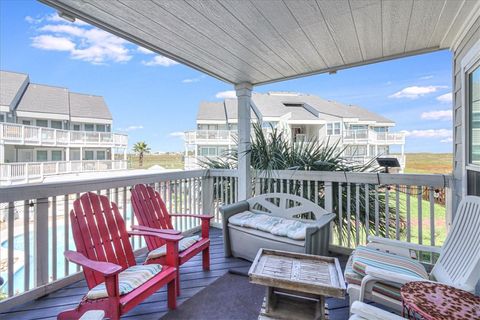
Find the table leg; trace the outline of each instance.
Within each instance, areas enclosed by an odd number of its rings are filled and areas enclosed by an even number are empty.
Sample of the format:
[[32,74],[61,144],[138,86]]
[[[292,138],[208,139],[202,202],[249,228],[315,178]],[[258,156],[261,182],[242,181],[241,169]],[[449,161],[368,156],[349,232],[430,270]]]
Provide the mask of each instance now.
[[318,297],[318,301],[316,304],[315,316],[315,320],[324,320],[326,319],[325,314],[325,300],[324,296],[320,296]]
[[275,307],[276,302],[276,298],[273,287],[266,287],[266,301],[265,312],[267,313],[272,312]]

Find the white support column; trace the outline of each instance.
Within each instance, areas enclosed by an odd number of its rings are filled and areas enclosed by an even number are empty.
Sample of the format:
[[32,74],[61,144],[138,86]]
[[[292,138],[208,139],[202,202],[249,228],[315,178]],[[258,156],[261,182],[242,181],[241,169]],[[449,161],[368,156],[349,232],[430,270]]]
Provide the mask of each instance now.
[[126,162],[127,158],[127,148],[124,148],[123,153],[123,160],[125,160]]
[[70,147],[67,147],[65,150],[65,161],[70,161]]
[[111,155],[111,159],[112,161],[116,159],[115,158],[114,148],[112,148],[114,147],[110,148]]
[[0,144],[0,163],[5,163],[5,146],[2,144]]
[[238,200],[244,200],[250,197],[252,189],[251,183],[250,160],[250,145],[251,123],[251,99],[252,85],[249,83],[240,83],[235,86],[236,93],[238,101]]

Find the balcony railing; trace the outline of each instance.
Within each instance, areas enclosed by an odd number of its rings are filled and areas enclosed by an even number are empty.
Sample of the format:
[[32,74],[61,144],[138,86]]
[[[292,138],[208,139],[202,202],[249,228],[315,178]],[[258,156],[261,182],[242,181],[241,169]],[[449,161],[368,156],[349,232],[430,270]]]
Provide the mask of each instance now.
[[85,160],[83,161],[61,161],[39,162],[24,162],[0,164],[0,183],[2,184],[38,182],[47,176],[70,173],[79,173],[96,171],[119,170],[127,169],[127,160]]
[[377,144],[405,144],[405,134],[401,132],[377,132],[373,130],[361,129],[363,130],[343,130],[343,139],[344,143],[357,144],[355,143],[364,144],[368,143]]
[[[126,176],[16,186],[0,187],[0,257],[3,267],[0,271],[6,283],[2,289],[8,298],[0,303],[0,312],[22,301],[27,301],[48,293],[80,279],[82,275],[76,266],[65,260],[63,251],[74,247],[70,227],[69,214],[74,200],[84,192],[91,191],[107,195],[119,205],[121,213],[129,226],[136,223],[130,204],[130,187],[138,183],[150,184],[158,190],[165,201],[169,211],[173,213],[208,214],[214,215],[213,225],[221,226],[220,206],[237,202],[238,171],[234,170],[194,170],[163,173],[151,173]],[[253,179],[253,194],[275,192],[295,194],[304,197],[337,214],[337,219],[332,230],[331,251],[343,253],[365,242],[368,234],[385,236],[416,243],[439,245],[443,243],[451,219],[449,206],[451,175],[413,175],[337,172],[276,171],[269,174],[258,174]],[[195,218],[174,222],[175,229],[185,231],[198,230],[199,225]],[[131,239],[134,248],[139,249],[145,246],[142,239]],[[438,196],[447,197],[440,202]]]
[[192,144],[200,143],[205,142],[210,142],[227,144],[231,144],[235,143],[235,140],[237,136],[237,132],[230,130],[198,130],[186,132],[185,138],[187,143]]
[[12,123],[0,123],[0,143],[9,144],[32,145],[72,147],[89,146],[97,145],[111,147],[126,148],[128,144],[128,136],[124,134],[105,132],[76,131],[30,126]]

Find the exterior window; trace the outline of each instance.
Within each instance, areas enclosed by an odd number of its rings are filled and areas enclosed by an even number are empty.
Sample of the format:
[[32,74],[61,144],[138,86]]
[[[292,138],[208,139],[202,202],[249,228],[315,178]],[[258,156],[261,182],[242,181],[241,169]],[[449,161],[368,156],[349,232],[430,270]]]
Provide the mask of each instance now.
[[0,114],[0,122],[5,122],[5,115],[4,114]]
[[76,131],[80,131],[81,129],[81,128],[80,124],[74,124],[73,126],[73,130]]
[[31,126],[29,125],[31,125],[31,121],[29,120],[22,120],[22,124],[25,125]]
[[216,156],[217,154],[217,148],[215,147],[201,147],[200,150],[200,156]]
[[85,131],[94,131],[94,124],[86,124],[84,125]]
[[58,121],[52,120],[51,123],[51,128],[58,129],[62,129],[62,121]]
[[368,126],[367,128],[367,125],[350,125],[350,130],[367,130]]
[[469,100],[468,117],[469,121],[468,132],[467,136],[469,147],[469,163],[480,166],[480,69],[478,66],[469,76],[469,90],[470,88]]
[[106,130],[105,131],[106,127],[105,124],[97,124],[96,127],[96,131],[99,132],[105,132]]
[[111,132],[111,126],[110,125],[106,125],[106,132]]
[[106,159],[106,155],[105,151],[97,151],[97,160],[104,160]]
[[333,123],[327,123],[327,135],[340,135],[341,133],[341,123],[339,122],[335,122]]
[[238,128],[237,124],[230,124],[230,130],[236,131]]
[[84,153],[84,159],[82,160],[94,160],[94,151],[90,150],[86,150]]
[[44,162],[48,161],[48,152],[45,150],[37,150],[36,153],[36,160],[39,162]]
[[373,130],[376,132],[382,133],[387,132],[387,127],[373,127]]
[[48,120],[41,120],[37,119],[36,122],[36,126],[41,127],[48,127]]
[[62,161],[62,151],[58,150],[53,150],[51,153],[51,157],[52,161]]

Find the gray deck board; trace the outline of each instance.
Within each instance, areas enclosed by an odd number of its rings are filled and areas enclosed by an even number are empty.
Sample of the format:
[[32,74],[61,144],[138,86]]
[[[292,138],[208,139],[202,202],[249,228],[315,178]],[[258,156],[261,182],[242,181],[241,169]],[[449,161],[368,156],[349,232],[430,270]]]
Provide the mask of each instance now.
[[[214,228],[211,232],[211,270],[207,272],[203,272],[201,264],[201,255],[196,256],[186,263],[181,268],[181,294],[177,299],[179,305],[192,297],[231,269],[247,270],[251,263],[244,260],[233,258],[225,258],[223,252],[223,242],[221,231]],[[41,298],[16,307],[8,312],[0,314],[0,319],[4,320],[43,319],[54,319],[59,312],[76,306],[88,289],[84,280],[81,280]],[[166,301],[167,297],[166,292],[166,288],[162,288],[133,309],[122,318],[128,319],[159,319],[168,311]],[[348,300],[332,299],[326,299],[329,306],[331,320],[339,320],[348,319]],[[343,267],[345,263],[345,257],[339,257]],[[145,257],[139,257],[138,261],[142,261]]]

